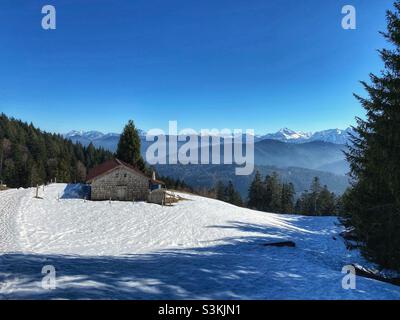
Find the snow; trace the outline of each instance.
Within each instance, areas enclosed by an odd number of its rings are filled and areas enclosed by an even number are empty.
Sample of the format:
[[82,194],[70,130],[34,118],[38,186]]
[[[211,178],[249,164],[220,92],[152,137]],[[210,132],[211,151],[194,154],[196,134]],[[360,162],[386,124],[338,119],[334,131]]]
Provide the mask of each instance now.
[[[54,184],[40,191],[40,199],[34,199],[35,189],[0,191],[0,298],[5,299],[247,299],[400,299],[400,287],[368,279],[357,277],[357,290],[346,290],[342,288],[342,267],[353,263],[366,264],[356,251],[347,251],[343,242],[338,235],[342,230],[336,218],[330,217],[321,218],[270,214],[237,207],[214,200],[186,194],[180,194],[187,199],[170,207],[138,202],[96,202],[86,201],[81,198],[86,193],[78,186]],[[56,269],[57,286],[55,290],[42,289],[42,268],[46,265],[53,265]],[[296,243],[296,248],[263,247],[263,243],[290,240]]]
[[283,142],[296,143],[302,143],[318,141],[336,144],[344,145],[348,143],[351,135],[355,133],[352,128],[348,128],[344,130],[336,129],[330,129],[321,131],[313,132],[306,132],[296,131],[286,128],[284,128],[275,133],[265,135],[259,138],[259,140],[269,139],[276,140]]
[[94,141],[99,140],[105,138],[115,137],[119,137],[121,135],[117,133],[109,133],[105,134],[101,132],[97,131],[86,131],[88,132],[82,131],[73,130],[65,134],[63,134],[64,138],[69,139],[74,139],[81,138],[86,139],[90,141]]
[[278,131],[279,132],[273,133],[269,133],[262,137],[262,141],[264,139],[269,139],[276,140],[284,142],[306,142],[312,135],[312,133],[297,131],[292,130],[288,128],[283,128]]
[[[270,133],[263,135],[255,135],[254,137],[256,142],[268,139],[276,140],[282,142],[295,143],[299,144],[309,142],[320,141],[330,143],[343,145],[348,143],[351,134],[356,134],[352,128],[348,128],[344,130],[338,129],[331,129],[314,132],[309,132],[295,131],[288,128],[283,128],[275,133]],[[74,141],[79,141],[88,143],[96,141],[97,145],[105,147],[106,149],[110,147],[110,144],[105,144],[106,141],[115,138],[117,138],[121,135],[117,133],[104,133],[97,131],[89,131],[89,132],[73,130],[63,135],[66,139],[71,139]],[[138,129],[139,137],[146,138],[146,131]],[[193,132],[189,129],[183,129],[180,133],[191,135]],[[211,137],[216,136],[224,136],[220,134],[207,134]],[[112,145],[112,149],[116,148],[117,141]]]

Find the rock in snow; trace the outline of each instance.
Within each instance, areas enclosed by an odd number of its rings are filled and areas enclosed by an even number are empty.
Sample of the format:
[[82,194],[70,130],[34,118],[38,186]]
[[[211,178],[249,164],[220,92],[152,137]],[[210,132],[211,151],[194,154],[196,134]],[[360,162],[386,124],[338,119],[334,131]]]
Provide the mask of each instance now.
[[[343,242],[338,236],[343,230],[334,217],[307,217],[270,214],[237,207],[219,201],[185,194],[190,201],[182,201],[169,208],[147,203],[93,202],[74,198],[81,194],[73,187],[57,183],[40,190],[43,200],[34,199],[35,189],[0,191],[0,299],[53,299],[57,298],[76,299],[400,299],[400,287],[370,279],[357,277],[355,290],[342,289],[342,267],[356,263],[366,265],[357,250],[347,251]],[[42,270],[55,269],[55,289],[49,290],[42,286]],[[272,247],[267,250],[262,244],[286,241],[288,238],[296,243],[296,248]],[[74,194],[64,194],[64,190],[74,190]]]
[[263,245],[267,247],[269,246],[278,247],[296,247],[296,244],[292,241],[282,241],[284,242],[267,243]]

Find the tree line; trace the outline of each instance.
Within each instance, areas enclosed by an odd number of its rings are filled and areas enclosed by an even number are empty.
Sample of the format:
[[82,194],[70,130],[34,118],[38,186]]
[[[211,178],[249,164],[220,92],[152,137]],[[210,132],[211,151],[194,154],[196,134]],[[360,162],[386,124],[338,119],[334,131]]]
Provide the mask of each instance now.
[[214,194],[216,199],[232,204],[238,206],[243,206],[243,202],[239,192],[236,191],[233,185],[232,181],[230,181],[226,186],[223,182],[219,181],[216,185],[213,191]]
[[36,128],[33,124],[29,124],[13,118],[9,118],[4,114],[0,114],[0,180],[5,184],[12,188],[21,187],[29,187],[48,182],[57,180],[59,182],[84,182],[86,178],[87,170],[99,164],[112,158],[113,154],[100,148],[95,148],[92,143],[86,147],[78,143],[74,144],[69,140],[64,139],[61,135],[48,133]]
[[[89,169],[115,157],[134,166],[149,176],[156,170],[147,165],[140,152],[141,146],[139,133],[132,120],[128,121],[124,128],[119,141],[116,153],[114,154],[101,148],[97,148],[91,143],[86,147],[79,143],[74,143],[58,134],[53,134],[42,131],[33,125],[8,117],[4,114],[0,114],[0,182],[12,188],[21,187],[30,187],[52,181],[71,183],[84,183]],[[168,177],[159,177],[169,189],[191,192],[197,192],[182,180]]]
[[196,193],[195,189],[187,184],[184,180],[171,178],[171,177],[164,176],[160,176],[159,179],[160,180],[165,183],[165,187],[168,189],[193,193]]
[[338,215],[342,213],[342,198],[329,191],[328,186],[322,186],[318,177],[314,178],[310,186],[310,190],[305,191],[297,198],[293,183],[282,182],[278,174],[274,172],[264,178],[261,176],[260,172],[256,172],[255,176],[249,188],[247,199],[244,201],[234,187],[233,183],[230,181],[225,185],[222,181],[218,182],[214,189],[215,198],[235,205],[261,211],[274,213],[295,214],[319,216],[327,216]]

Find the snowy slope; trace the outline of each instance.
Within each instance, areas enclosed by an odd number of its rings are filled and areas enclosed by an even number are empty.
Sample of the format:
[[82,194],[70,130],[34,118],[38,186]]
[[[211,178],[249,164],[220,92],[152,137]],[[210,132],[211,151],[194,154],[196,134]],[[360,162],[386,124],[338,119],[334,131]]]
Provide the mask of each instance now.
[[[168,208],[146,203],[92,202],[73,198],[80,194],[79,186],[74,187],[58,184],[49,186],[40,194],[44,199],[33,199],[34,189],[0,192],[0,220],[6,227],[0,229],[2,244],[0,248],[0,298],[57,298],[80,299],[90,298],[113,299],[400,299],[400,288],[373,280],[357,278],[357,290],[345,291],[341,286],[343,266],[355,262],[363,262],[355,251],[348,252],[337,234],[341,231],[335,218],[319,218],[275,215],[236,207],[214,200],[194,196],[182,195],[188,199]],[[57,289],[48,291],[41,288],[41,270],[44,265],[54,265],[57,271]],[[278,240],[294,240],[297,248],[281,248],[265,247],[261,244]]]

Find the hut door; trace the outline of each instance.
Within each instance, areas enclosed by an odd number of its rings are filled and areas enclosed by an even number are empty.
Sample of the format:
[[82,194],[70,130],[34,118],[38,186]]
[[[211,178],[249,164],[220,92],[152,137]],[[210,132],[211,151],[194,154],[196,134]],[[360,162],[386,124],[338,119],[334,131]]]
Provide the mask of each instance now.
[[117,189],[117,194],[118,200],[123,201],[127,200],[127,187],[125,186],[118,186]]

